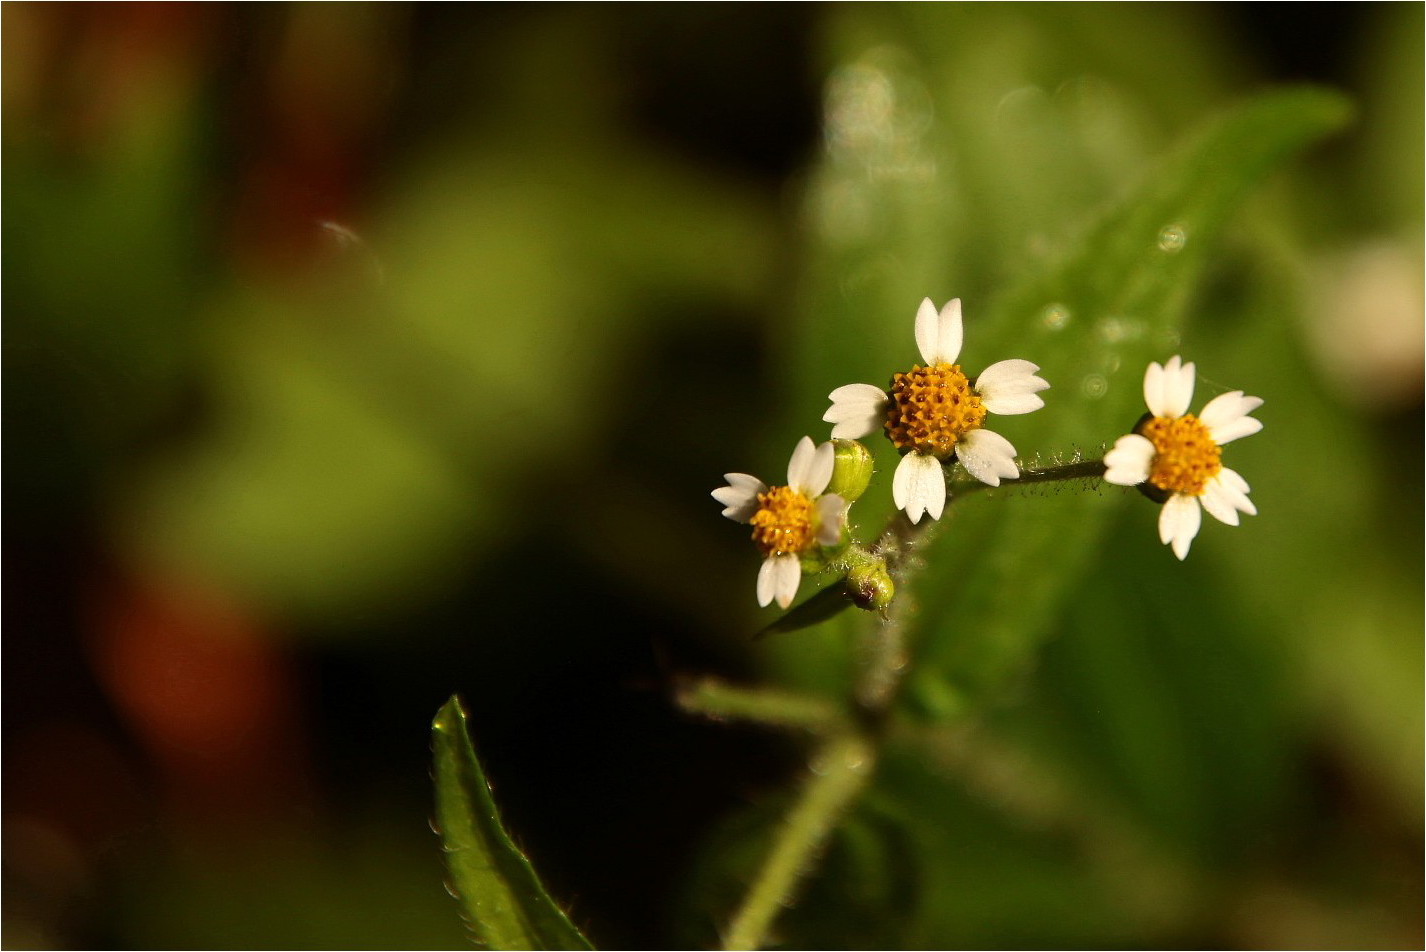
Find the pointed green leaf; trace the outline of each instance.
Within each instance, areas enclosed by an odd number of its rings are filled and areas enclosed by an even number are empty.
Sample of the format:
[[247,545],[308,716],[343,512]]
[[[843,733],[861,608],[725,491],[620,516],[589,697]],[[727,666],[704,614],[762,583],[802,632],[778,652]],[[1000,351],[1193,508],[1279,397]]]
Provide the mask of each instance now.
[[822,623],[851,607],[852,603],[840,581],[821,590],[758,631],[755,637],[760,639],[769,635],[795,631]]
[[504,829],[466,728],[466,715],[459,697],[451,696],[432,722],[437,826],[447,858],[451,892],[462,905],[469,926],[477,943],[491,949],[589,949],[594,948],[545,891],[535,870]]
[[[1215,119],[1108,214],[1061,266],[1029,280],[988,306],[984,325],[967,331],[967,348],[976,347],[972,364],[1014,356],[1035,360],[1052,384],[1043,410],[996,424],[1031,463],[1037,454],[1082,453],[1096,459],[1144,413],[1141,382],[1146,364],[1180,353],[1192,361],[1195,351],[1180,339],[1186,304],[1225,222],[1254,185],[1296,151],[1342,125],[1350,111],[1341,96],[1317,89],[1294,89],[1261,96]],[[1014,675],[1051,632],[1058,607],[1093,556],[1109,517],[1123,506],[1142,506],[1143,532],[1152,534],[1157,513],[1133,492],[1106,486],[1099,494],[1072,487],[1031,500],[967,498],[952,508],[917,587],[923,602],[924,652],[916,693],[930,710],[948,714]],[[1224,380],[1221,389],[1252,388],[1252,380]],[[1193,406],[1200,407],[1215,391],[1203,384]],[[1044,492],[1031,486],[1018,491],[1008,484],[1008,493]]]

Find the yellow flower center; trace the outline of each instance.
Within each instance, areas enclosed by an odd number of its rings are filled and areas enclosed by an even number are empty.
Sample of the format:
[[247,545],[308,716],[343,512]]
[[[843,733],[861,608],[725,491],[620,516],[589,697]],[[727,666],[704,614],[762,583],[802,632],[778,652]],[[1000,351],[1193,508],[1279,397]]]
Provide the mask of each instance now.
[[1141,426],[1140,433],[1154,444],[1156,452],[1148,481],[1163,490],[1197,496],[1203,493],[1208,483],[1222,469],[1221,449],[1211,437],[1206,426],[1191,413],[1177,418],[1155,417]]
[[945,459],[950,456],[961,436],[982,426],[987,412],[958,365],[938,363],[928,367],[917,365],[909,372],[894,374],[885,427],[892,442],[900,450],[911,450]]
[[753,538],[765,556],[797,554],[809,548],[813,542],[813,502],[806,494],[785,486],[772,488],[758,495],[759,508],[750,521],[753,527]]

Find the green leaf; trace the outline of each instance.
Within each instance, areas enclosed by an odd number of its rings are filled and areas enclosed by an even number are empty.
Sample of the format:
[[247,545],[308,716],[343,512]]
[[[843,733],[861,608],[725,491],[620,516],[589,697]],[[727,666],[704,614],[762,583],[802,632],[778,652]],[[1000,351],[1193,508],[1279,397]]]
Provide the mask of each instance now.
[[[1057,269],[1028,281],[990,306],[985,325],[966,325],[968,361],[973,367],[1006,357],[1026,357],[1042,365],[1042,374],[1052,382],[1044,410],[997,425],[1025,456],[1081,450],[1092,458],[1132,427],[1144,410],[1140,384],[1146,364],[1181,352],[1192,359],[1179,330],[1189,296],[1222,227],[1252,186],[1293,152],[1342,125],[1349,111],[1341,96],[1312,88],[1266,94],[1214,120],[1093,229],[1075,254]],[[1022,670],[1037,646],[1052,633],[1059,606],[1094,555],[1107,520],[1120,505],[1145,505],[1134,493],[1107,486],[1100,493],[1074,492],[1008,504],[997,498],[966,500],[955,506],[920,583],[926,639],[918,695],[932,711],[948,714]],[[1204,384],[1194,404],[1199,407],[1214,393]],[[1155,514],[1146,508],[1144,532],[1152,533]]]
[[451,696],[432,722],[436,793],[436,821],[448,862],[451,892],[463,906],[466,919],[476,941],[484,947],[496,949],[589,949],[593,948],[544,889],[531,863],[519,850],[501,823],[489,786],[478,761],[466,727],[466,715],[459,697]]
[[819,624],[832,618],[851,607],[852,603],[841,582],[836,582],[813,595],[758,631],[754,637],[761,638],[771,635],[799,630]]

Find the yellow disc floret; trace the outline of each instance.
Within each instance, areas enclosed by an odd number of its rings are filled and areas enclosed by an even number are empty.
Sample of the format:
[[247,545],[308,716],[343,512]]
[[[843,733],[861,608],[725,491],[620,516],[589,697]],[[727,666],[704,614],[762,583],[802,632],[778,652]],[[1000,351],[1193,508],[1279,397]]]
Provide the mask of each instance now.
[[766,557],[801,553],[810,547],[814,541],[813,512],[813,501],[803,493],[786,486],[779,486],[758,494],[759,508],[750,521],[753,528],[753,538]]
[[896,448],[932,455],[943,460],[949,458],[961,436],[982,426],[987,412],[958,365],[937,363],[928,367],[917,365],[909,372],[894,374],[885,425],[888,434]]
[[1140,433],[1154,444],[1156,451],[1149,478],[1151,483],[1163,490],[1197,496],[1203,493],[1208,483],[1222,468],[1220,447],[1212,438],[1204,424],[1191,413],[1177,418],[1155,417],[1140,428]]

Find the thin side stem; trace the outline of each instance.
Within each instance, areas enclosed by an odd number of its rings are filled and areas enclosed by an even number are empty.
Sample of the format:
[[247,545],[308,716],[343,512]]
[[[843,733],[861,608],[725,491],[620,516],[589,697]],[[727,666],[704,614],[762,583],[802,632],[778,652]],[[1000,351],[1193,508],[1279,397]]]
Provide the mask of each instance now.
[[736,687],[711,678],[685,683],[676,693],[677,703],[686,711],[714,718],[748,721],[762,724],[826,733],[845,725],[845,719],[835,705],[823,699],[774,689]]
[[[1059,466],[1021,470],[1019,477],[1011,481],[1003,482],[1001,488],[1013,489],[1018,486],[1037,483],[1059,482],[1080,479],[1102,479],[1106,471],[1106,467],[1102,460],[1084,460]],[[994,488],[978,480],[954,480],[950,485],[951,498]]]

